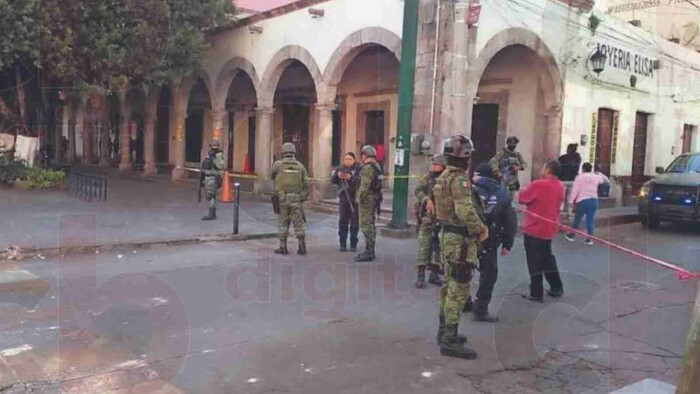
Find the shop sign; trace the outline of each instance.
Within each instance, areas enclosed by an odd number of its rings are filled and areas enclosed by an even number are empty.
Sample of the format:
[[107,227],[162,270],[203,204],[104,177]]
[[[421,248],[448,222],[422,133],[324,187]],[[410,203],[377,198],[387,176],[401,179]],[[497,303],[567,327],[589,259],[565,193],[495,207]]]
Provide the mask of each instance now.
[[593,164],[595,161],[597,138],[598,112],[593,112],[592,117],[591,136],[590,138],[589,163]]

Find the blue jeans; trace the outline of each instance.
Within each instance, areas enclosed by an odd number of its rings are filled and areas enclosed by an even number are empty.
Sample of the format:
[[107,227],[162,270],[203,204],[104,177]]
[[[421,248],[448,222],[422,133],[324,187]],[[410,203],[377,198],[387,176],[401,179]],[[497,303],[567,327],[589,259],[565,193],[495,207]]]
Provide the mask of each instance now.
[[590,198],[576,203],[576,210],[574,222],[572,227],[575,229],[578,229],[582,220],[584,215],[586,216],[587,233],[590,235],[593,235],[594,229],[594,223],[595,215],[599,205],[597,198]]

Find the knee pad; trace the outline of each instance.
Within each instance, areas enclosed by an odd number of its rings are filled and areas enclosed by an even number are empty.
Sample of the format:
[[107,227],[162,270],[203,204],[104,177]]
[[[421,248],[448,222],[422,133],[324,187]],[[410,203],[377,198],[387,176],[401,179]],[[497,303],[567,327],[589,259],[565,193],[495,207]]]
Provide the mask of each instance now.
[[470,283],[472,275],[472,267],[468,264],[453,264],[451,268],[451,274],[452,278],[458,283],[462,284],[466,283]]

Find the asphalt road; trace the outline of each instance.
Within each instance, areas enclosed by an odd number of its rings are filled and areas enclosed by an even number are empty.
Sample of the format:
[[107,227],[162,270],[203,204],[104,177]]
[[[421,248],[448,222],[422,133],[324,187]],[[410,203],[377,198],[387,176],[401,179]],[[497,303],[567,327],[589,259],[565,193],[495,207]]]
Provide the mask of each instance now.
[[[674,384],[678,376],[688,323],[697,282],[680,282],[674,274],[601,247],[557,240],[555,247],[567,292],[561,300],[535,305],[520,298],[528,283],[521,238],[512,255],[502,261],[492,309],[502,320],[496,325],[472,322],[468,314],[460,327],[480,356],[475,362],[441,357],[435,342],[437,288],[413,289],[415,240],[379,239],[380,259],[373,263],[354,263],[350,254],[337,252],[332,219],[315,224],[309,234],[309,256],[274,256],[275,240],[177,247],[69,257],[54,261],[34,259],[20,266],[46,280],[50,286],[1,295],[0,307],[0,393],[14,393],[418,393],[606,393],[648,377]],[[597,235],[700,272],[700,229],[667,227],[649,234],[637,224],[604,229]],[[70,237],[95,236],[77,226],[70,231]]]

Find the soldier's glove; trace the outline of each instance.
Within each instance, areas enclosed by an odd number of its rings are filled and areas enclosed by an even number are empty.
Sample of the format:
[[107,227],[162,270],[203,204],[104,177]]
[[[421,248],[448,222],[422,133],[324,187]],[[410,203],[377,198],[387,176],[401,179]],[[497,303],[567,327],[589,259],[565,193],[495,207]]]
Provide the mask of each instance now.
[[489,231],[487,226],[482,225],[482,230],[479,235],[478,241],[480,242],[478,243],[484,243],[489,237]]

